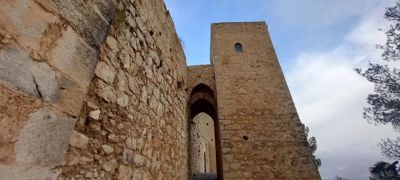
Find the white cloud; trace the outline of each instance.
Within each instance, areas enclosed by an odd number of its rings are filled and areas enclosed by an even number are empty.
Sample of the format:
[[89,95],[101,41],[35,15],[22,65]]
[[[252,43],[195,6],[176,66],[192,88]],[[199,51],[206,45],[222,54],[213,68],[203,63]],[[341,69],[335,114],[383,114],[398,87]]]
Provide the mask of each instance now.
[[366,106],[366,96],[373,91],[372,85],[354,72],[353,68],[367,65],[368,61],[379,59],[380,53],[374,46],[383,42],[385,35],[377,29],[384,26],[383,14],[385,5],[381,4],[363,15],[360,21],[338,46],[326,52],[304,52],[295,58],[295,65],[291,67],[287,73],[287,79],[301,118],[304,123],[310,127],[311,135],[316,136],[318,144],[317,156],[321,158],[323,165],[320,169],[320,173],[325,179],[339,175],[351,178],[362,178],[366,179],[368,175],[368,167],[372,165],[375,161],[385,159],[380,154],[377,144],[381,138],[392,137],[399,136],[393,131],[391,126],[375,126],[368,124],[366,120],[362,118],[363,107]]
[[334,25],[339,22],[346,20],[350,17],[357,16],[361,16],[380,5],[381,4],[386,3],[387,4],[391,2],[390,0],[379,0],[381,1],[373,0],[336,0],[332,1],[326,0],[307,0],[299,1],[285,0],[281,0],[276,2],[276,13],[282,15],[282,19],[289,23],[294,24],[302,24],[302,25],[318,27]]

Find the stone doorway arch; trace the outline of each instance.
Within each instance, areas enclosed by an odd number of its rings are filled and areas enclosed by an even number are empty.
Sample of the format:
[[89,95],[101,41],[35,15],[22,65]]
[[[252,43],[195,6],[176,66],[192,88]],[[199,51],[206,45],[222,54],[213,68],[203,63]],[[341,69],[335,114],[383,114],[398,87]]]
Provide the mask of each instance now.
[[[216,162],[217,177],[209,174],[200,175],[203,177],[192,177],[192,179],[218,179],[223,180],[222,167],[222,162],[221,141],[219,123],[218,119],[217,102],[214,91],[208,86],[202,83],[199,83],[191,90],[190,95],[189,102],[188,100],[189,115],[188,119],[189,123],[189,148],[193,148],[193,141],[191,133],[191,128],[193,124],[193,120],[198,114],[203,113],[207,114],[213,120],[214,130],[215,138],[214,136],[215,150],[215,158]],[[193,176],[193,172],[191,168],[191,159],[193,158],[189,149],[189,162],[190,176]]]

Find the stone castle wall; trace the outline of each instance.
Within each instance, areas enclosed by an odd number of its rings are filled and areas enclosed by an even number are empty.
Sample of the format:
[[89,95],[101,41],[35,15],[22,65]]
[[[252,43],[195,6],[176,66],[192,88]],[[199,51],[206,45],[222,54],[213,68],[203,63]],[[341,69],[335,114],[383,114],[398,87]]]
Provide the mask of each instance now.
[[80,179],[88,178],[123,179],[187,179],[187,126],[185,114],[186,100],[185,88],[186,74],[185,58],[168,12],[163,5],[162,1],[136,1],[123,3],[117,9],[117,20],[113,25],[100,54],[100,61],[95,70],[95,76],[92,80],[89,90],[87,100],[81,113],[80,120],[75,128],[75,138],[78,143],[72,144],[69,148],[66,156],[62,173],[62,177]]
[[162,0],[102,1],[18,0],[2,2],[0,9],[0,94],[0,171],[1,179],[43,179],[50,178],[101,179],[126,179],[142,177],[144,179],[186,179],[187,175],[187,125],[185,116],[186,98],[185,90],[186,72],[185,58],[171,18]]
[[58,167],[62,164],[73,128],[77,120],[96,65],[99,58],[99,47],[103,42],[110,26],[114,15],[115,5],[112,1],[106,2],[89,1],[85,3],[75,1],[68,3],[64,1],[30,0],[17,0],[13,1],[3,1],[0,10],[0,89],[1,93],[0,108],[0,174],[2,179],[38,179],[55,178],[59,171]]

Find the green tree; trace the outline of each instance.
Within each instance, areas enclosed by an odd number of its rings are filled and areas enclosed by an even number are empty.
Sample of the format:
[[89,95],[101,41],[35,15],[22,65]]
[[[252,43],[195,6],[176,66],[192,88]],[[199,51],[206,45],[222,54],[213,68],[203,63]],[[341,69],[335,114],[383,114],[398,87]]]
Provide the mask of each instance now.
[[[389,22],[388,27],[384,30],[386,35],[386,44],[376,46],[383,51],[382,58],[384,61],[380,64],[370,62],[368,68],[364,71],[359,68],[355,68],[356,72],[374,84],[374,93],[367,96],[368,107],[364,108],[364,118],[368,120],[368,122],[375,124],[391,124],[396,130],[400,130],[400,72],[398,68],[398,62],[400,59],[400,0],[396,0],[395,6],[387,8],[384,16]],[[390,158],[400,158],[400,138],[392,140],[390,139],[384,140],[378,145],[384,155]]]
[[315,137],[313,136],[309,138],[308,136],[309,132],[309,128],[307,127],[305,127],[305,131],[306,137],[308,141],[310,150],[312,153],[314,157],[315,164],[319,167],[323,164],[322,163],[321,159],[317,158],[316,158],[314,154],[317,149],[317,142]]
[[370,175],[369,179],[372,180],[400,180],[400,176],[399,178],[397,167],[398,161],[396,161],[391,164],[386,162],[380,161],[379,161],[369,168]]
[[383,154],[387,157],[391,159],[400,159],[400,137],[397,137],[399,138],[393,140],[388,138],[386,140],[382,140],[382,142],[377,145],[380,147],[382,154]]

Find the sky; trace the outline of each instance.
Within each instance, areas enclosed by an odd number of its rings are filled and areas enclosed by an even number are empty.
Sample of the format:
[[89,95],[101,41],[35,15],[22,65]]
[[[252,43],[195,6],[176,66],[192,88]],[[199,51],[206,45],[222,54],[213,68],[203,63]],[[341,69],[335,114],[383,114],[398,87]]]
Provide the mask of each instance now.
[[382,44],[385,40],[384,32],[378,30],[388,25],[383,16],[385,8],[394,4],[394,0],[302,0],[186,0],[164,0],[172,15],[178,34],[182,41],[188,65],[209,64],[210,60],[210,23],[219,22],[246,21],[266,21],[278,57],[302,122],[310,128],[310,135],[316,137],[318,148],[315,156],[322,159],[322,165],[319,169],[322,178],[327,180],[332,179],[337,175],[351,179],[367,179],[369,167],[379,160],[388,160],[382,156],[377,144],[383,138],[396,138],[399,134],[389,125],[376,126],[367,122],[362,116],[363,107],[367,106],[366,101],[367,95],[373,92],[373,86],[363,78],[356,74],[353,68],[358,67],[365,67],[369,61],[380,62],[380,51],[375,48],[376,44]]

